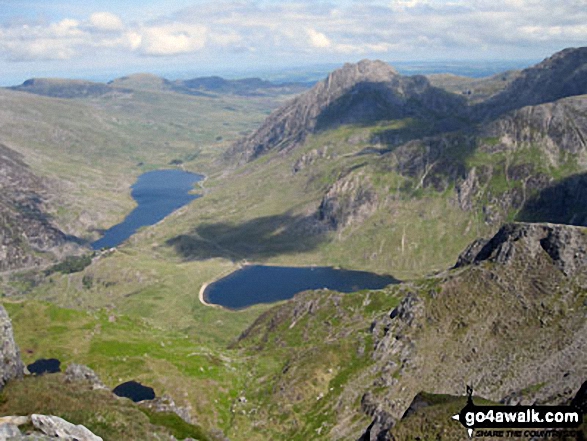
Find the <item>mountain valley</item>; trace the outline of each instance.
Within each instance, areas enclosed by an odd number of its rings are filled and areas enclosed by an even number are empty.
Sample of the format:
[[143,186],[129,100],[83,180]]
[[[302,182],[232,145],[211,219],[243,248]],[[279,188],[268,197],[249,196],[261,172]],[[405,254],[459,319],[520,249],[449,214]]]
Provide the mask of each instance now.
[[[33,80],[0,93],[0,269],[2,301],[14,325],[14,335],[26,364],[40,358],[58,358],[63,364],[82,363],[92,367],[110,389],[124,380],[141,380],[185,407],[209,439],[253,440],[276,439],[390,440],[415,439],[466,439],[466,430],[449,418],[459,409],[468,384],[476,395],[497,404],[568,404],[587,379],[587,204],[587,48],[566,49],[527,69],[479,79],[442,75],[403,76],[381,60],[346,64],[315,85],[211,77],[175,82],[148,75],[131,75],[106,84],[64,80]],[[300,293],[291,300],[236,310],[205,306],[198,298],[199,288],[249,263],[288,266],[330,266],[390,275],[405,282],[379,290],[343,294],[325,289]],[[177,168],[207,175],[196,191],[203,195],[153,226],[143,228],[115,249],[92,252],[87,245],[134,207],[128,188],[141,173],[158,168]],[[2,412],[26,411],[19,394],[31,393],[9,384],[0,395]],[[86,412],[72,417],[106,439],[114,439],[115,422],[104,428]],[[86,259],[80,268],[46,271],[66,259]],[[416,395],[434,404],[404,416]],[[23,379],[43,391],[57,379]],[[60,411],[38,402],[37,413]],[[132,423],[117,410],[121,425]]]

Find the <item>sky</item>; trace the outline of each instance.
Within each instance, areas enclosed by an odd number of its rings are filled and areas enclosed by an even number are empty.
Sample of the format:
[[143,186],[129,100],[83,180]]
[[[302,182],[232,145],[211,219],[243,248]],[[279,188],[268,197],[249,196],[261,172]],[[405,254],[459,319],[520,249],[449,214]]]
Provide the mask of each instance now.
[[217,1],[197,0],[129,0],[125,1],[101,0],[86,2],[67,0],[0,0],[0,85],[16,84],[32,77],[64,77],[95,78],[142,72],[161,74],[186,72],[201,73],[242,72],[331,63],[354,62],[364,58],[375,58],[390,62],[417,60],[540,60],[563,48],[582,46],[587,42],[587,0],[343,0],[339,1],[301,0],[286,1],[266,0]]

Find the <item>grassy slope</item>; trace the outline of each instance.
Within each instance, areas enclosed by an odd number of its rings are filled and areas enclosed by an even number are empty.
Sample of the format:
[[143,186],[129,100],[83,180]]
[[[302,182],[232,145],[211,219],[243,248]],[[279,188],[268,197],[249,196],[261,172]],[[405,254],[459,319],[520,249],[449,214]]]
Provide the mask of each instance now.
[[168,439],[172,435],[180,439],[188,437],[202,441],[207,441],[212,438],[199,426],[186,423],[175,414],[167,413],[158,414],[142,409],[125,399],[118,399],[108,391],[92,391],[82,385],[64,383],[61,373],[39,377],[32,377],[10,383],[0,394],[0,413],[4,415],[28,415],[32,414],[59,415],[71,423],[83,425],[106,441],[114,441],[123,439],[144,440],[153,440]]
[[214,345],[203,345],[196,332],[175,332],[157,327],[140,318],[108,313],[104,311],[92,313],[60,308],[52,304],[33,302],[19,303],[3,303],[13,321],[15,336],[26,364],[40,358],[58,358],[65,366],[72,362],[85,364],[94,369],[108,387],[112,388],[124,381],[135,380],[154,388],[157,395],[170,394],[178,405],[190,406],[200,422],[206,428],[219,427],[226,430],[231,420],[230,408],[242,385],[243,362],[235,351],[213,349]]
[[[282,439],[295,440],[318,439],[340,423],[341,409],[360,409],[360,396],[346,393],[358,385],[368,383],[370,377],[364,373],[374,362],[370,356],[373,340],[368,327],[374,318],[394,308],[400,298],[385,291],[363,292],[346,295],[328,291],[298,295],[295,301],[274,309],[258,319],[239,346],[251,359],[246,387],[242,394],[248,399],[247,403],[239,403],[230,435],[244,439]],[[354,422],[368,426],[369,418],[354,412]],[[360,393],[361,387],[356,387],[356,392]]]

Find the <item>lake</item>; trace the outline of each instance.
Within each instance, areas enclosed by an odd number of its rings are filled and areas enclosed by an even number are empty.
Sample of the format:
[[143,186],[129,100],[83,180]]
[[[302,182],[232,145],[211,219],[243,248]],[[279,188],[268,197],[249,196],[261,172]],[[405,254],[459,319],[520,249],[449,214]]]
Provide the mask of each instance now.
[[389,276],[360,271],[342,270],[329,267],[279,267],[273,266],[251,265],[243,268],[209,285],[204,292],[204,298],[207,303],[219,305],[232,309],[239,309],[261,303],[269,303],[292,298],[295,294],[307,290],[326,288],[342,292],[353,292],[365,289],[380,289],[390,284],[399,283],[397,279]]
[[122,223],[116,225],[107,230],[101,238],[90,245],[95,250],[114,247],[123,242],[136,232],[139,228],[155,224],[174,211],[201,196],[188,193],[194,188],[194,184],[202,180],[204,176],[175,169],[169,170],[156,170],[147,172],[139,176],[130,193],[138,205],[125,219]]

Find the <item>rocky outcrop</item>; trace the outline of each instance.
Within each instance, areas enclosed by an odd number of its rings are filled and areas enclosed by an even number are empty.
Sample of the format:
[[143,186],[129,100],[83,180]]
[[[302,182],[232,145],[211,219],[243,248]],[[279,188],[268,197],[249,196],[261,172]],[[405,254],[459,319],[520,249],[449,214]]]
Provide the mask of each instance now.
[[79,382],[88,384],[91,388],[95,390],[104,389],[108,389],[102,382],[98,376],[93,370],[86,366],[78,364],[72,363],[67,368],[65,372],[64,379],[65,383],[72,383]]
[[378,202],[378,196],[367,177],[354,174],[341,179],[331,186],[327,193],[322,200],[317,213],[318,219],[333,229],[342,229],[348,226],[361,223],[369,217],[377,210]]
[[470,245],[459,257],[455,268],[487,261],[503,264],[507,264],[513,261],[516,253],[523,253],[525,258],[535,259],[538,253],[546,253],[552,260],[553,265],[562,271],[566,276],[571,277],[582,275],[587,268],[587,244],[585,228],[551,224],[536,224],[514,223],[503,226],[494,237],[487,241],[479,240]]
[[[381,375],[372,388],[388,387],[384,396],[371,397],[372,405],[388,413],[397,421],[410,405],[411,398],[402,394],[412,387],[412,398],[425,383],[433,393],[461,395],[465,384],[474,384],[477,392],[486,398],[511,404],[565,404],[572,398],[572,391],[578,391],[586,376],[587,325],[584,320],[587,304],[582,300],[587,281],[587,232],[585,228],[562,225],[513,223],[504,225],[492,239],[475,241],[460,256],[453,272],[440,275],[434,283],[428,282],[419,288],[413,287],[396,310],[374,322],[371,327],[376,342],[373,357],[377,360]],[[386,371],[384,367],[390,364],[394,369]]]
[[152,400],[146,400],[139,403],[140,406],[150,409],[156,412],[174,413],[187,423],[190,424],[194,424],[196,423],[192,417],[189,408],[181,406],[177,406],[171,396],[165,395],[161,397],[157,397]]
[[102,438],[94,434],[83,425],[74,425],[59,417],[55,416],[48,416],[36,414],[32,414],[31,418],[33,426],[38,430],[51,437],[69,441],[102,441]]
[[8,381],[23,377],[24,365],[20,357],[20,351],[14,339],[12,327],[10,320],[6,311],[2,305],[0,305],[0,380],[0,388],[1,390]]
[[301,144],[309,134],[342,124],[374,122],[378,121],[417,116],[425,119],[434,113],[434,118],[441,120],[448,116],[452,118],[462,115],[464,99],[435,88],[422,76],[405,77],[398,74],[392,67],[380,61],[364,60],[356,64],[346,64],[341,68],[331,73],[325,80],[270,115],[259,129],[251,135],[239,141],[226,152],[226,160],[242,164],[271,151],[289,150]]

